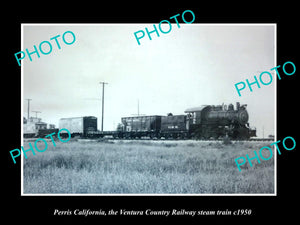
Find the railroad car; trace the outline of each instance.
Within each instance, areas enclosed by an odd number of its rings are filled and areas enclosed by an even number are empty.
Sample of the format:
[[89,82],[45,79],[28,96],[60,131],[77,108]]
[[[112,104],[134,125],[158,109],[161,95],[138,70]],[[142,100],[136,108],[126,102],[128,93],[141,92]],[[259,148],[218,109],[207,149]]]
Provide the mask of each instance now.
[[[77,117],[65,118],[61,118],[59,121],[59,130],[64,128],[68,130],[71,134],[72,137],[76,136],[87,137],[89,134],[89,132],[97,132],[97,118],[93,116],[85,116],[83,117]],[[61,133],[62,136],[66,136],[68,135],[67,132],[63,131]]]
[[154,115],[152,116],[145,116],[129,117],[125,117],[121,118],[122,125],[122,129],[123,127],[121,134],[119,131],[118,136],[118,137],[133,138],[140,138],[144,136],[148,136],[152,138],[157,137],[161,129],[161,120],[162,116]]
[[41,119],[42,118],[36,118],[30,117],[28,120],[24,120],[23,129],[23,136],[26,138],[35,137],[39,137],[39,130],[42,129],[47,129],[47,123],[42,122]]
[[38,131],[38,135],[36,136],[43,138],[50,134],[55,133],[54,137],[56,137],[59,130],[58,128],[51,128],[47,129],[39,129]]

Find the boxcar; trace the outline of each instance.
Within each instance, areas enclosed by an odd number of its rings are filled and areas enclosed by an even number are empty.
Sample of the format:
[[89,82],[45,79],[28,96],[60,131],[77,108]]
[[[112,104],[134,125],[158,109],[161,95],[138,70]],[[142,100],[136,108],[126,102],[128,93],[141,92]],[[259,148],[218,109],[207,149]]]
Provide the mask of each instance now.
[[[71,134],[71,136],[87,136],[87,133],[90,131],[97,131],[97,118],[93,116],[87,116],[83,117],[79,117],[65,118],[61,118],[59,121],[59,130],[63,128],[68,129]],[[67,133],[65,131],[61,131],[61,134]]]

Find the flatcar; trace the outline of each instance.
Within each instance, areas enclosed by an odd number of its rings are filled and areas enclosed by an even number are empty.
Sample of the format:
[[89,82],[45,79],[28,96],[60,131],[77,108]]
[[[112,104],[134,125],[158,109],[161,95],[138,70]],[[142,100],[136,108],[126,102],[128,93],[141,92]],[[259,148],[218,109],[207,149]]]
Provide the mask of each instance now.
[[38,131],[38,135],[36,136],[43,138],[50,134],[55,133],[54,136],[55,137],[56,137],[59,130],[58,128],[49,128],[47,129],[39,129]]

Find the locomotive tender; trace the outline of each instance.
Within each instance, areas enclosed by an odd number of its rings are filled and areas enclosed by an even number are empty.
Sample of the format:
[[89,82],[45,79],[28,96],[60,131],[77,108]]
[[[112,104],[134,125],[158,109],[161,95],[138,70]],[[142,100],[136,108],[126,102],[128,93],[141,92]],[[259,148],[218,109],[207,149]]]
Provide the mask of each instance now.
[[166,116],[154,115],[150,116],[122,117],[121,122],[116,131],[97,131],[97,117],[90,117],[64,118],[60,120],[59,128],[65,128],[70,131],[72,136],[78,135],[82,137],[102,137],[107,135],[111,135],[115,138],[143,138],[141,137],[158,138],[188,139],[192,138],[197,139],[216,139],[227,136],[232,139],[247,139],[256,136],[256,130],[251,128],[250,127],[248,122],[249,116],[246,107],[248,105],[241,105],[237,101],[235,110],[233,104],[216,106],[210,105],[204,105],[200,107],[192,108],[185,110],[186,115],[172,115],[171,113]]

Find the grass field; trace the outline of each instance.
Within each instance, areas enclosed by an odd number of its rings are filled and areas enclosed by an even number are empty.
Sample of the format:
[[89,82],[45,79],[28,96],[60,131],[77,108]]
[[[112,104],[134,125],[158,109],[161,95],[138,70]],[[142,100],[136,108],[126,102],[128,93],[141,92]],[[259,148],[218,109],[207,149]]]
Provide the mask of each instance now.
[[[269,145],[271,143],[245,142],[238,142],[224,146],[221,142],[176,141],[115,141],[93,142],[80,142],[73,140],[66,143],[60,143],[57,139],[55,148],[49,141],[49,147],[44,153],[36,152],[35,156],[28,152],[28,159],[23,158],[23,186],[24,194],[37,193],[64,193],[115,194],[119,193],[142,194],[191,194],[256,193],[274,193],[274,160],[263,161],[259,164],[253,159],[253,167],[245,164],[240,173],[233,159],[247,154],[254,157],[253,150],[257,151],[263,146]],[[24,147],[29,146],[25,141]],[[40,149],[45,148],[41,145]]]

